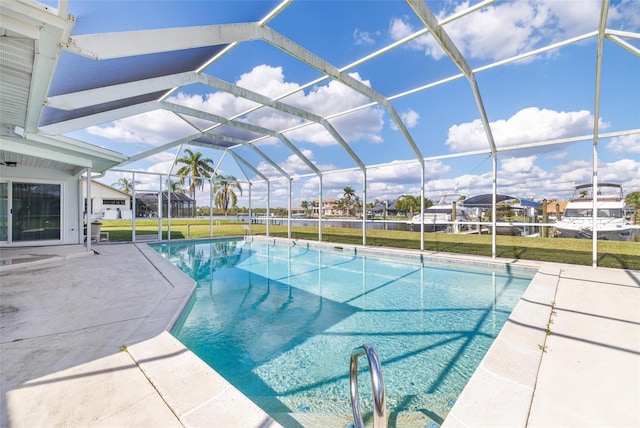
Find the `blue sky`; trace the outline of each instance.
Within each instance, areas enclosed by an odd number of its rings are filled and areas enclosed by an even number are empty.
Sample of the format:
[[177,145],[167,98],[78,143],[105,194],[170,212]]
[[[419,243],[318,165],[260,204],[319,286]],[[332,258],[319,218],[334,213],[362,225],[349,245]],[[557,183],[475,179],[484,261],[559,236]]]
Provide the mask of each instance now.
[[[431,158],[426,164],[426,196],[432,199],[455,189],[470,196],[491,191],[492,159],[487,153],[461,157],[457,155],[489,148],[469,83],[461,77],[406,95],[402,94],[459,74],[458,69],[428,34],[345,71],[391,101],[424,157]],[[580,42],[541,53],[509,64],[477,71],[475,76],[498,148],[586,135],[593,133],[597,37],[590,37]],[[474,70],[529,51],[597,30],[601,2],[588,0],[522,0],[492,3],[443,27]],[[403,194],[420,195],[420,171],[416,156],[386,110],[335,80],[323,80],[280,101],[324,115],[366,165],[387,165],[368,171],[367,199],[394,199]],[[340,69],[424,28],[405,1],[294,1],[267,25]],[[77,18],[74,35],[153,28],[206,25],[258,20],[279,3],[271,1],[121,1],[70,1],[69,12]],[[591,181],[593,141],[587,141],[504,152],[498,156],[498,192],[536,199],[566,199],[575,185]],[[269,97],[278,97],[317,79],[322,73],[260,40],[242,43],[203,72]],[[340,145],[319,125],[299,127],[301,119],[266,109],[243,115],[241,120],[283,132],[321,171],[350,170],[324,175],[323,197],[340,197],[345,185],[362,192],[362,173]],[[640,129],[640,57],[607,39],[604,43],[599,131],[609,133]],[[160,110],[72,132],[68,136],[131,155],[194,133],[192,126],[172,113]],[[621,183],[627,192],[640,191],[640,134],[599,139],[599,180]],[[298,157],[276,140],[268,137],[255,144],[293,177],[293,206],[318,197],[318,179]],[[200,85],[190,85],[171,94],[169,101],[197,108],[229,118],[249,110],[252,102]],[[622,40],[640,50],[640,2],[612,0],[606,28],[637,34]],[[142,171],[169,172],[178,147],[126,167]],[[442,20],[478,2],[427,1],[433,13]],[[286,180],[272,182],[271,205],[285,207],[288,190]],[[270,178],[279,175],[248,148],[238,151]],[[253,207],[266,203],[266,187],[260,179],[252,186]],[[245,176],[229,155],[220,164],[220,172],[241,178]],[[218,164],[222,151],[184,146],[201,152]],[[249,140],[257,136],[224,129],[229,135]],[[102,181],[110,185],[124,174],[111,172]],[[135,177],[149,187],[156,186],[157,178]],[[238,205],[248,206],[246,186]],[[208,195],[198,194],[199,206],[208,203]]]

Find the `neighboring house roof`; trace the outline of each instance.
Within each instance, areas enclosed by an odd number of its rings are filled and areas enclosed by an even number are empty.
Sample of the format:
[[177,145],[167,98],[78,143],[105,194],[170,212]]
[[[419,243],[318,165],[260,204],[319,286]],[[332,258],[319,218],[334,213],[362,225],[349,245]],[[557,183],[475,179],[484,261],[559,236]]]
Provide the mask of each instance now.
[[[185,194],[175,193],[171,193],[171,201],[194,202],[196,201]],[[158,197],[158,192],[149,192],[147,193],[136,194],[136,199],[142,199],[142,200],[155,198],[156,200]],[[162,192],[162,201],[166,201],[168,197],[168,192]]]
[[[386,208],[387,212],[392,211],[398,211],[398,210],[395,205],[396,203],[400,198],[396,198],[396,199],[388,201],[387,202],[386,200],[387,204]],[[385,208],[385,201],[381,201],[376,205],[372,208],[373,213],[384,212]]]
[[[126,192],[122,191],[111,186],[106,185],[100,182],[93,180],[91,182],[92,187],[97,186],[109,191],[116,192],[128,198],[131,198],[131,195]],[[86,184],[84,188],[85,190],[85,195],[86,193]],[[86,183],[85,179],[84,181],[83,179],[83,183]]]

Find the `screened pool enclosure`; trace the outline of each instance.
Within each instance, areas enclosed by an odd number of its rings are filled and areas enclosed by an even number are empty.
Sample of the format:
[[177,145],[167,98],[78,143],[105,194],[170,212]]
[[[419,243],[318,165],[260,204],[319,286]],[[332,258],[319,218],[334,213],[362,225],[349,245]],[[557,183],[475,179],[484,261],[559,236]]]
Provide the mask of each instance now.
[[[454,188],[470,195],[492,194],[492,231],[496,231],[496,194],[513,194],[530,199],[563,199],[580,182],[618,181],[630,192],[640,190],[640,102],[640,38],[637,3],[609,1],[535,3],[526,1],[437,2],[413,0],[388,2],[250,1],[239,3],[208,1],[119,2],[119,8],[102,1],[59,0],[34,3],[2,1],[2,177],[12,183],[34,168],[43,181],[56,180],[56,171],[87,180],[89,196],[91,176],[110,184],[122,177],[138,183],[138,192],[167,192],[167,179],[173,180],[187,149],[211,160],[212,177],[193,181],[198,206],[211,206],[211,190],[222,177],[234,177],[242,186],[239,205],[255,208],[287,208],[289,220],[301,202],[340,196],[346,186],[353,188],[362,206],[408,194],[430,199]],[[323,210],[318,211],[318,240],[322,240]],[[367,245],[367,223],[362,220],[362,244]],[[597,236],[593,236],[593,264],[597,259]],[[491,241],[495,258],[496,233]],[[74,210],[59,210],[62,217]]]

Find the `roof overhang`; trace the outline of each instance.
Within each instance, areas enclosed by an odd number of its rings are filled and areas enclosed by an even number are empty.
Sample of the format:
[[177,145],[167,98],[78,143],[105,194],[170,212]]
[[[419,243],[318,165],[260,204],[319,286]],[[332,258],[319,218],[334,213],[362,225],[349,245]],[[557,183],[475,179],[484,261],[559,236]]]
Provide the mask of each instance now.
[[78,175],[85,167],[101,173],[125,160],[126,156],[86,143],[61,136],[53,137],[37,133],[42,111],[59,58],[62,44],[67,41],[76,22],[64,9],[55,9],[40,3],[5,0],[0,3],[0,16],[2,24],[0,28],[0,76],[0,91],[3,95],[0,99],[1,122],[0,131],[0,162],[6,165],[65,170]]
[[127,156],[70,138],[60,137],[55,138],[38,134],[28,134],[24,138],[11,136],[0,136],[1,147],[0,154],[0,159],[3,163],[14,162],[16,167],[25,166],[50,169],[59,169],[71,171],[76,174],[87,168],[91,168],[95,172],[103,172],[117,165],[127,159]]

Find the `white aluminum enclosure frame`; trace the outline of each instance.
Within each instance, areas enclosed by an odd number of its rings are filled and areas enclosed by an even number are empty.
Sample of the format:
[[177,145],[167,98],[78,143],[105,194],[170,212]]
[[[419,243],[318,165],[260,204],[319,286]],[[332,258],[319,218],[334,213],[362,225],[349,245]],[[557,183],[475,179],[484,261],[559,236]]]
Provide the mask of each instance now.
[[[594,116],[599,118],[603,46],[604,40],[608,40],[639,58],[640,50],[624,39],[640,39],[640,33],[606,29],[609,1],[602,0],[598,29],[474,69],[449,37],[445,29],[448,24],[466,15],[476,13],[495,1],[486,0],[438,21],[425,2],[418,0],[405,0],[424,26],[403,39],[390,44],[341,68],[337,67],[269,27],[267,23],[291,5],[292,0],[283,1],[257,22],[97,34],[72,35],[74,20],[68,17],[68,2],[61,0],[56,13],[37,11],[39,19],[54,28],[48,38],[33,31],[33,37],[42,40],[38,67],[34,69],[24,140],[19,142],[18,137],[6,138],[9,150],[29,150],[34,157],[39,150],[75,163],[79,168],[101,173],[106,169],[71,154],[61,155],[56,149],[67,143],[63,134],[154,110],[168,110],[189,124],[188,116],[214,123],[208,129],[199,129],[190,122],[196,133],[127,157],[110,157],[117,169],[161,152],[188,144],[215,149],[230,154],[243,171],[251,193],[251,177],[244,172],[245,168],[267,184],[269,197],[271,183],[276,180],[288,180],[289,234],[291,237],[291,188],[293,180],[301,176],[288,173],[259,148],[259,142],[273,137],[302,161],[319,180],[319,214],[318,239],[322,241],[322,223],[323,175],[330,171],[323,171],[304,155],[298,146],[286,137],[287,132],[310,125],[321,125],[362,173],[363,204],[367,204],[368,170],[382,165],[366,165],[351,147],[349,141],[332,126],[330,120],[373,106],[383,107],[415,157],[405,162],[420,164],[421,198],[425,198],[425,164],[432,160],[487,154],[491,156],[493,173],[492,257],[496,257],[496,228],[497,160],[502,153],[525,148],[532,149],[583,141],[593,141],[592,171],[593,181],[597,185],[598,139],[616,136],[640,134],[640,128],[601,134],[595,119],[593,134],[556,140],[497,147],[475,75],[484,71],[592,38],[597,38]],[[451,82],[458,79],[467,80],[483,125],[487,144],[487,149],[432,157],[422,152],[392,104],[395,100]],[[61,50],[96,60],[130,57],[204,47],[224,45],[223,49],[195,70],[46,97]],[[293,90],[271,98],[204,73],[204,69],[245,41],[262,40],[319,72],[321,76]],[[350,76],[348,71],[427,34],[431,34],[460,72],[398,94],[386,96]],[[330,79],[341,83],[367,98],[371,102],[349,110],[325,116],[282,102],[286,97]],[[193,84],[201,84],[253,102],[255,106],[230,118],[165,101],[169,95],[181,87]],[[39,126],[42,106],[66,112],[89,108],[155,93],[165,94],[156,99],[85,114]],[[269,129],[243,121],[241,117],[265,107],[302,119],[304,123],[291,129]],[[26,21],[36,12],[24,2],[8,1],[2,5],[3,27],[12,25],[20,16]],[[267,177],[237,151],[247,146],[279,173],[281,177]],[[216,134],[216,129],[224,125],[259,135],[254,140],[241,140]],[[597,264],[597,234],[593,236],[593,266]],[[362,218],[362,244],[366,245],[366,220]],[[421,250],[424,250],[424,224],[421,228]]]

